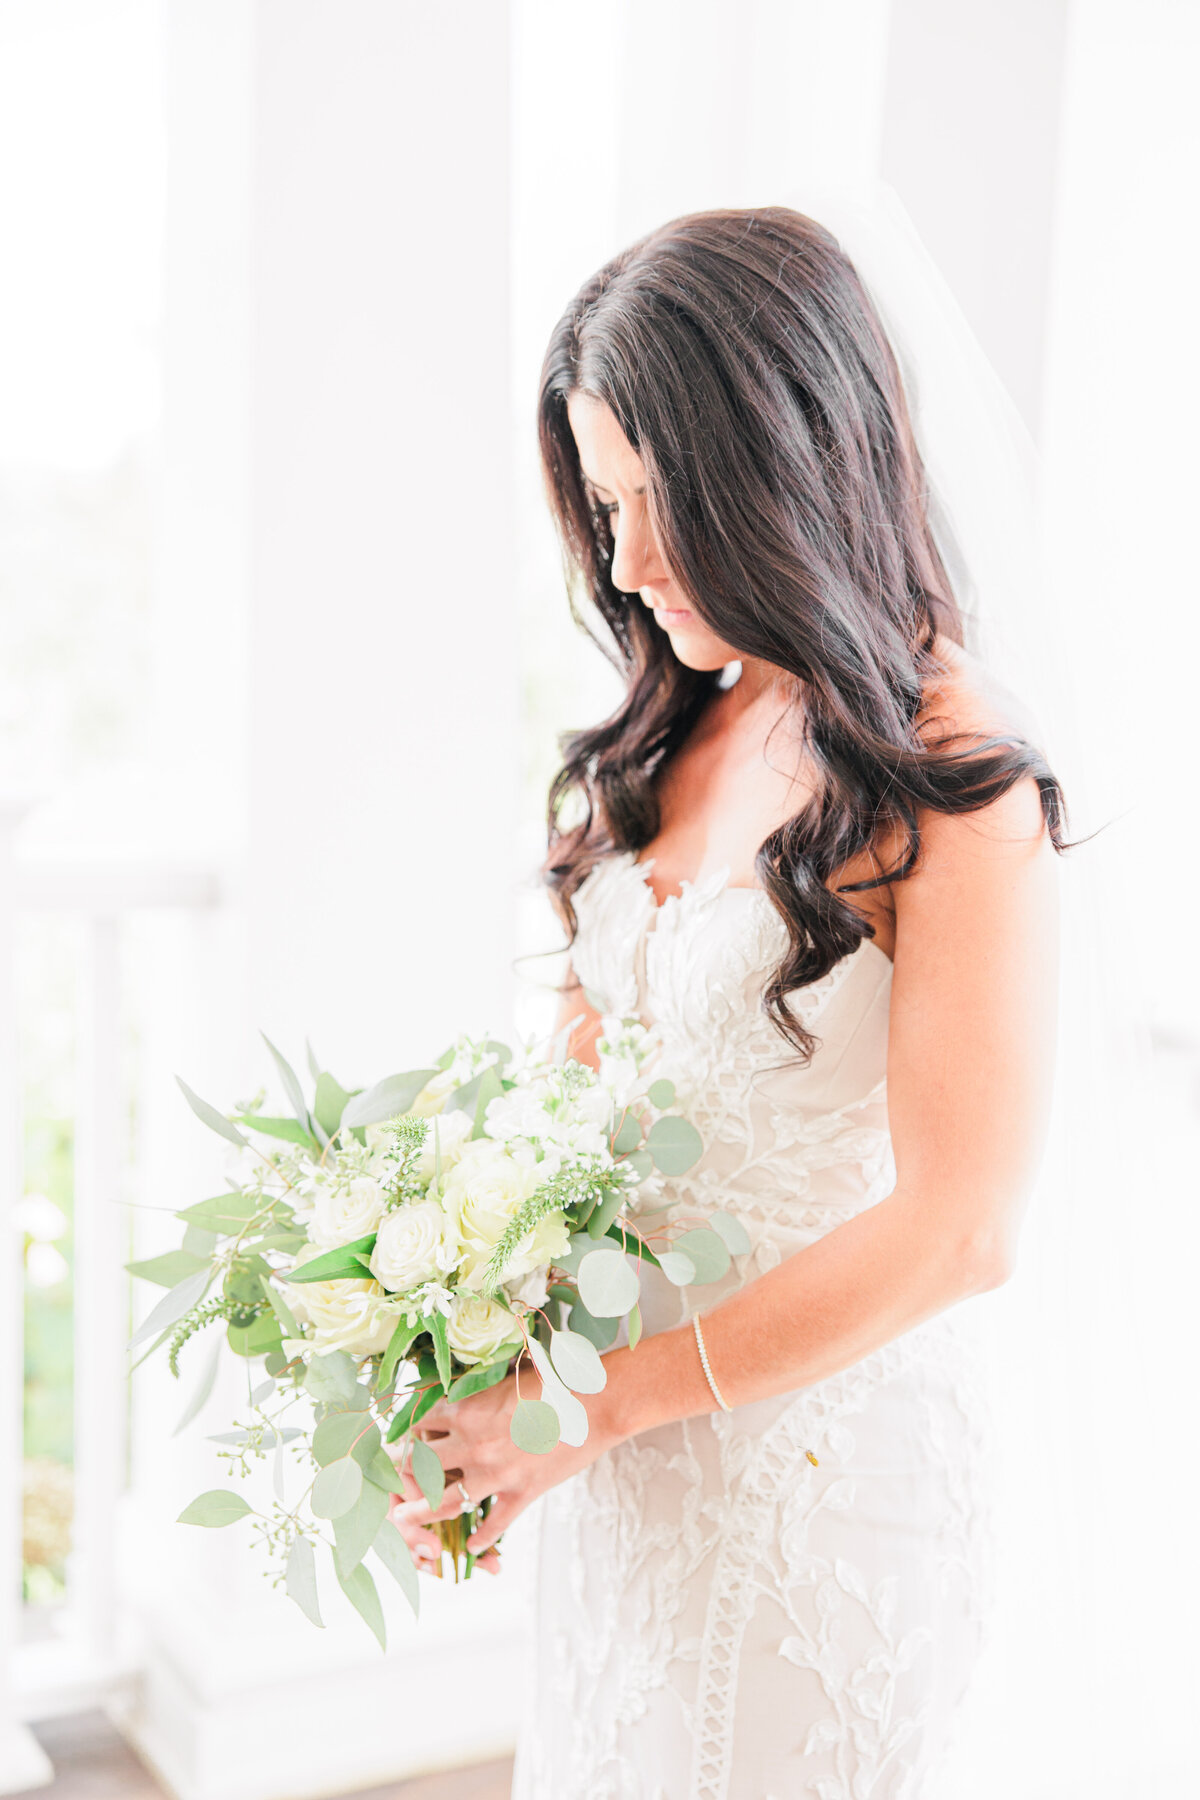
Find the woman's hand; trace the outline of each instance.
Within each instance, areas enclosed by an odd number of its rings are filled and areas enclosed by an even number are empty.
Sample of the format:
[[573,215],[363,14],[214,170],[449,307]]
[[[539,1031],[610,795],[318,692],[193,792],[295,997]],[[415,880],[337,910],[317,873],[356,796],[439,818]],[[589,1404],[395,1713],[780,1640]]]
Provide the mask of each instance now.
[[490,1512],[467,1543],[468,1551],[480,1558],[480,1566],[496,1573],[499,1560],[492,1546],[513,1521],[537,1497],[593,1462],[625,1435],[612,1428],[603,1394],[589,1397],[589,1432],[585,1443],[576,1449],[561,1443],[549,1453],[539,1455],[520,1450],[511,1440],[510,1425],[517,1399],[516,1380],[511,1376],[493,1388],[455,1403],[440,1400],[423,1419],[416,1430],[440,1459],[446,1474],[446,1492],[438,1509],[430,1509],[406,1466],[403,1471],[406,1499],[394,1501],[390,1517],[415,1556],[436,1562],[443,1549],[430,1525],[457,1516],[465,1507],[459,1481],[474,1505],[493,1495]]

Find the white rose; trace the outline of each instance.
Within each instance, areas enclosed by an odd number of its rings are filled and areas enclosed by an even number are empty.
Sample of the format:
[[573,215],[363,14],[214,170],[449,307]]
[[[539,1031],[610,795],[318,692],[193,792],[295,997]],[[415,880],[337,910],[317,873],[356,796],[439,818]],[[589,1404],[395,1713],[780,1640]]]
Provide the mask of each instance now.
[[453,1222],[435,1199],[402,1205],[383,1219],[370,1260],[371,1272],[391,1292],[404,1292],[422,1282],[436,1278],[455,1266],[458,1247]]
[[347,1185],[331,1189],[323,1187],[317,1194],[309,1235],[312,1241],[327,1249],[352,1242],[376,1229],[384,1210],[385,1196],[381,1184],[370,1175],[355,1176]]
[[460,1292],[455,1295],[452,1309],[447,1322],[447,1335],[449,1346],[461,1363],[473,1365],[492,1362],[501,1346],[520,1340],[520,1329],[514,1316],[506,1307],[480,1294],[469,1292]]
[[[384,1351],[396,1326],[400,1311],[377,1282],[364,1278],[293,1284],[287,1290],[289,1307],[298,1322],[313,1325],[315,1335],[310,1341],[319,1354],[341,1349],[359,1357]],[[296,1261],[308,1261],[317,1251],[310,1245]]]
[[484,1270],[495,1247],[525,1199],[536,1190],[542,1178],[538,1164],[513,1157],[501,1144],[482,1137],[469,1144],[445,1181],[444,1204],[458,1231],[461,1245],[459,1267],[461,1282],[470,1287],[481,1288]]

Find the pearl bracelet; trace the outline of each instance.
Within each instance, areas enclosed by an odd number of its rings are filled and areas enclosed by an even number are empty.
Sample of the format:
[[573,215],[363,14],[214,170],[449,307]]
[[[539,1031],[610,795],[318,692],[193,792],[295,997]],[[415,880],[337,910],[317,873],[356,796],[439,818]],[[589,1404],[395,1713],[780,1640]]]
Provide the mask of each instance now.
[[699,1314],[693,1316],[692,1323],[701,1365],[711,1391],[721,1409],[727,1412],[732,1410],[720,1391],[712,1372],[703,1336]]

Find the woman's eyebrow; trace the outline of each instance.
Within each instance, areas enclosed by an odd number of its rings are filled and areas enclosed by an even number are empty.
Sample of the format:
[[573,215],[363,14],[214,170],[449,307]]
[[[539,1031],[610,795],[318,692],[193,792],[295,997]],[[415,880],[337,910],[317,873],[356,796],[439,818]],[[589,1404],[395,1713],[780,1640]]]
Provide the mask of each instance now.
[[[598,482],[581,468],[584,479],[590,486],[598,492],[606,493],[611,491]],[[632,492],[637,496],[642,496],[645,492],[644,484],[633,489]]]

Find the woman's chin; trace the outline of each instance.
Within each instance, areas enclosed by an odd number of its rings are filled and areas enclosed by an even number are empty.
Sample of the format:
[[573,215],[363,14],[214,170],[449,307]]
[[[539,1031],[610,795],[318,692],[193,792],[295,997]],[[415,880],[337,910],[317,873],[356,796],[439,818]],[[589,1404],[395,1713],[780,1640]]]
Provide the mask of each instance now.
[[737,658],[737,652],[705,630],[697,630],[688,623],[666,630],[677,660],[685,666],[698,672],[708,672],[723,668]]

